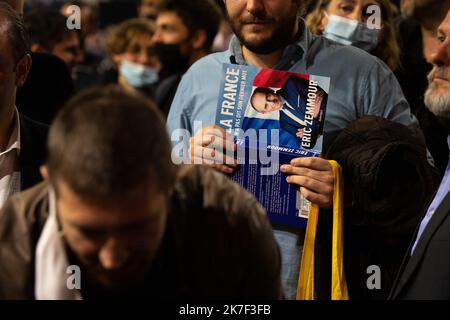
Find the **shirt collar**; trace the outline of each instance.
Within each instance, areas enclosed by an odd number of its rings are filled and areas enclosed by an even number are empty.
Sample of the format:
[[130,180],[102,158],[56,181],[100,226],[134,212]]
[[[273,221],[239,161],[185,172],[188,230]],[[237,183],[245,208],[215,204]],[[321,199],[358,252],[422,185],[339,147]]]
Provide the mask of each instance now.
[[[449,158],[450,156],[450,134],[447,138],[447,142],[449,150]],[[449,162],[450,164],[450,159]]]
[[1,155],[6,154],[10,152],[15,149],[17,149],[19,153],[20,151],[20,123],[19,114],[16,107],[14,114],[14,125],[13,130],[11,134],[5,151],[1,153],[0,154]]
[[[299,18],[298,24],[301,31],[301,35],[297,41],[287,46],[284,51],[282,58],[280,62],[291,60],[294,54],[298,58],[303,56],[309,49],[313,39],[313,35],[308,28],[303,18]],[[238,38],[234,34],[230,43],[229,49],[230,55],[230,62],[235,64],[244,65],[248,65],[243,56],[242,46]]]

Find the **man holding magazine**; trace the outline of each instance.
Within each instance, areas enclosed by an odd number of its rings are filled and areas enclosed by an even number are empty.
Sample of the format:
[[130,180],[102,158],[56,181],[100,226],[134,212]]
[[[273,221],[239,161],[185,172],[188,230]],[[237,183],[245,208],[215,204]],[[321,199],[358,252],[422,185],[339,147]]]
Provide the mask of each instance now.
[[[416,128],[418,127],[416,119],[411,115],[408,105],[393,74],[382,62],[370,55],[356,48],[349,46],[342,46],[319,36],[312,35],[303,20],[298,17],[303,13],[307,0],[281,0],[277,1],[257,0],[225,0],[227,15],[236,36],[232,39],[229,50],[207,56],[195,63],[185,75],[178,89],[168,117],[167,127],[170,134],[178,129],[188,130],[193,137],[189,140],[191,159],[203,159],[205,154],[211,154],[209,148],[237,149],[230,135],[222,134],[214,140],[214,134],[219,130],[215,123],[216,109],[222,75],[222,64],[228,63],[285,70],[296,73],[313,74],[332,78],[324,128],[324,152],[339,132],[351,121],[367,115],[377,115]],[[288,182],[297,186],[305,198],[323,208],[331,208],[334,185],[332,169],[327,160],[320,158],[298,158],[287,164],[281,164],[281,171],[289,175]],[[290,228],[285,226],[274,225],[275,235],[281,248],[283,261],[282,278],[287,298],[294,298],[296,294],[300,255],[305,231]],[[226,164],[222,163],[211,164],[214,168],[225,173],[233,173],[237,164]],[[318,292],[318,298],[329,298],[329,292],[323,293]],[[194,133],[195,124],[201,121],[202,128]]]

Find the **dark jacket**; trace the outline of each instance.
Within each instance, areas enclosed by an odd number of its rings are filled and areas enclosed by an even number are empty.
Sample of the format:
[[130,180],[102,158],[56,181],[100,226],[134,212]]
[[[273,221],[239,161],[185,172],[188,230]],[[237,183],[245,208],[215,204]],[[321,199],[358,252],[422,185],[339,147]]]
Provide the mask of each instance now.
[[46,143],[48,131],[48,127],[45,125],[34,121],[22,114],[19,114],[20,124],[20,137],[21,149],[19,157],[19,162],[21,177],[21,190],[24,190],[33,186],[43,180],[40,174],[40,166],[44,164],[46,159]]
[[181,80],[183,73],[177,73],[166,78],[159,84],[156,90],[155,95],[155,101],[157,105],[163,113],[166,119],[168,115],[174,98],[179,84]]
[[50,125],[57,113],[74,93],[74,87],[70,73],[65,62],[52,54],[38,53],[32,53],[32,65],[26,81],[23,86],[18,88],[17,93],[16,104],[19,112],[38,122]]
[[390,295],[390,299],[428,300],[450,300],[450,191],[435,212],[421,236],[412,256],[410,255],[412,247],[416,239],[418,228],[417,229],[410,246],[407,252],[398,276],[394,284]]
[[[337,161],[343,169],[347,205],[345,209],[345,232],[344,263],[350,298],[375,299],[386,299],[392,286],[402,260],[415,229],[420,220],[424,208],[439,185],[439,177],[435,168],[430,165],[427,159],[425,142],[420,132],[415,132],[400,124],[376,116],[368,116],[350,123],[335,140],[328,150],[328,157]],[[368,290],[367,281],[372,273],[368,274],[367,268],[372,265],[379,266],[381,273],[381,289]]]
[[[280,274],[281,265],[279,248],[274,238],[271,227],[264,210],[250,194],[221,174],[200,166],[181,168],[172,199],[163,243],[161,247],[165,252],[161,255],[170,257],[160,270],[171,270],[159,276],[161,286],[148,287],[147,297],[158,298],[222,299],[229,298],[277,299],[282,297]],[[13,196],[0,212],[0,299],[34,299],[34,257],[36,245],[48,214],[48,184],[45,182],[25,192]]]

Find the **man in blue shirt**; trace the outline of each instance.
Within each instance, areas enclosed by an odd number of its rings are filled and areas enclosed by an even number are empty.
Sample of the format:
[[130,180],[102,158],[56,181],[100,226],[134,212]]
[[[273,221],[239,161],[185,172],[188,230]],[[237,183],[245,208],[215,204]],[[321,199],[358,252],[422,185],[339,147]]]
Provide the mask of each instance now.
[[[416,119],[411,115],[409,107],[393,74],[384,63],[365,52],[351,46],[343,46],[321,37],[312,35],[302,20],[298,18],[303,12],[306,2],[302,0],[280,0],[276,1],[254,0],[226,0],[226,7],[228,18],[235,34],[227,51],[210,55],[196,62],[184,76],[179,86],[168,116],[167,128],[174,144],[178,144],[179,135],[175,133],[178,128],[189,131],[193,138],[189,139],[189,156],[194,160],[204,158],[205,154],[212,154],[209,148],[221,146],[234,150],[236,146],[223,133],[214,139],[215,133],[221,130],[215,125],[216,108],[222,76],[222,64],[229,63],[286,70],[296,73],[308,73],[332,78],[327,107],[327,115],[324,127],[324,151],[342,129],[352,121],[366,115],[374,115],[381,116],[408,126],[418,127]],[[299,158],[288,164],[283,164],[280,169],[288,175],[287,181],[298,186],[305,198],[323,208],[331,208],[334,182],[331,165],[325,160],[320,158]],[[295,298],[303,236],[302,231],[274,225],[275,234],[282,252],[282,278],[287,298]],[[233,172],[236,164],[214,163],[213,167],[225,173]]]
[[[391,293],[391,298],[398,299],[450,299],[450,164],[449,162],[440,186],[418,228]],[[450,10],[438,30],[438,46],[431,55],[431,61],[434,66],[428,77],[429,85],[425,95],[425,104],[434,114],[450,121]],[[450,149],[450,135],[448,141]]]

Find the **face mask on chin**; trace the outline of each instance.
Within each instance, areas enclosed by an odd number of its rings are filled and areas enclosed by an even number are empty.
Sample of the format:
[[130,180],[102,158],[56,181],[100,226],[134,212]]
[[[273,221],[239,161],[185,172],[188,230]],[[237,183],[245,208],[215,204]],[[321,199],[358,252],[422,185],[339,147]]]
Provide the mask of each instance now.
[[119,72],[131,86],[136,88],[140,88],[154,84],[159,81],[158,73],[156,69],[152,68],[139,64],[134,63],[129,61],[124,61],[120,63]]
[[370,52],[376,48],[378,44],[378,29],[370,29],[364,25],[356,21],[345,18],[335,15],[329,15],[325,13],[328,18],[328,23],[323,33],[323,36],[329,39],[345,45],[352,45],[368,52]]

